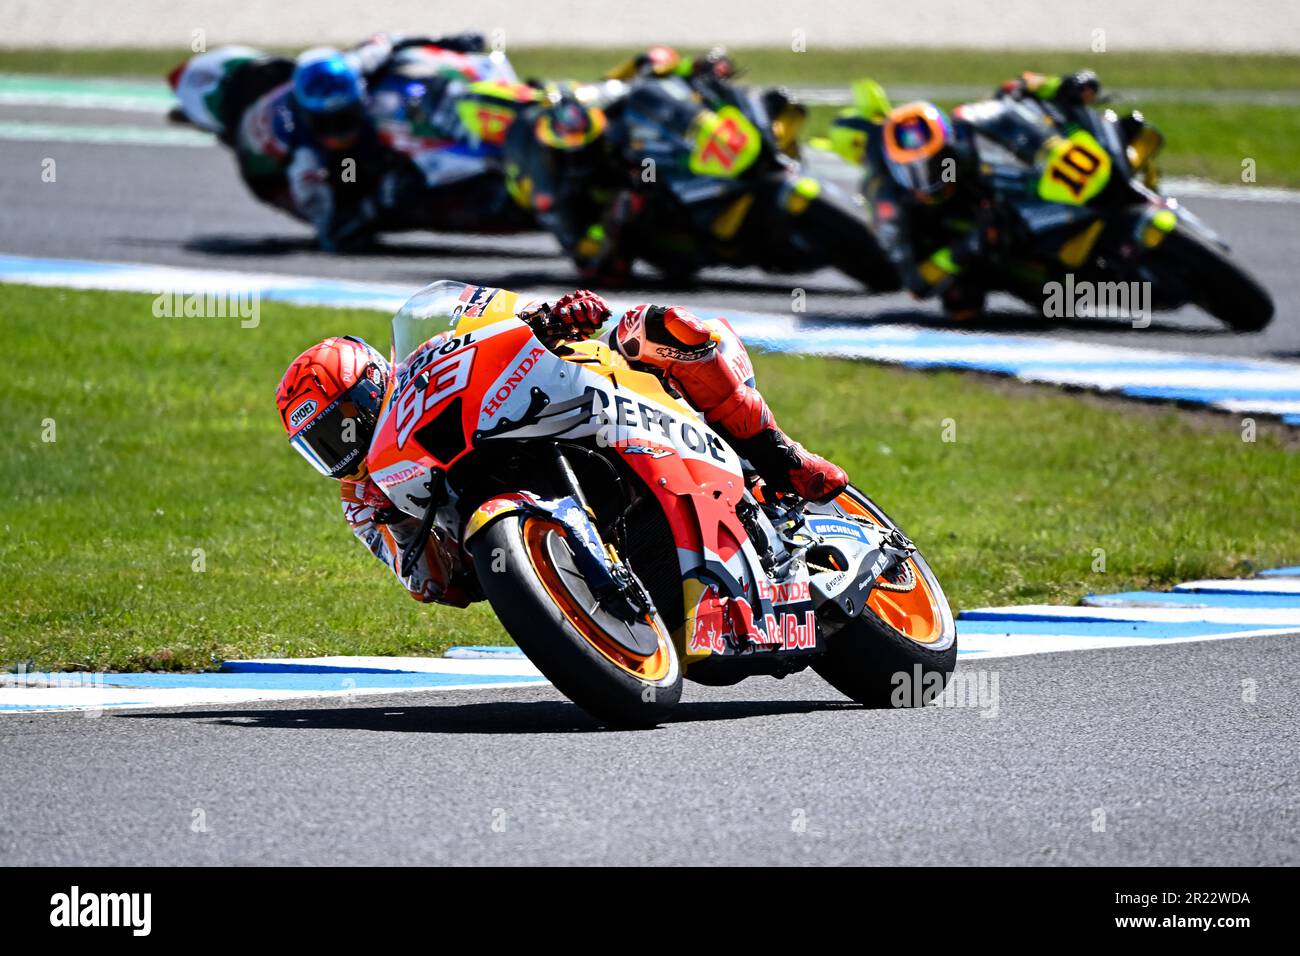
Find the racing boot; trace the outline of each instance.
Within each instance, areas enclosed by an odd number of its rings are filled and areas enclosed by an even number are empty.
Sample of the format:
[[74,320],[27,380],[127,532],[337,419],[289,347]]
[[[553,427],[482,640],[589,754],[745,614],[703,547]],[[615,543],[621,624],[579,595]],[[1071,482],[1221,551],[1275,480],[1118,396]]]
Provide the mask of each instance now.
[[642,305],[625,314],[614,331],[615,344],[628,359],[654,367],[729,441],[739,454],[748,459],[771,488],[815,501],[830,501],[845,489],[849,479],[842,468],[806,450],[780,430],[766,401],[754,385],[752,364],[739,338],[722,319],[707,323],[683,308]]

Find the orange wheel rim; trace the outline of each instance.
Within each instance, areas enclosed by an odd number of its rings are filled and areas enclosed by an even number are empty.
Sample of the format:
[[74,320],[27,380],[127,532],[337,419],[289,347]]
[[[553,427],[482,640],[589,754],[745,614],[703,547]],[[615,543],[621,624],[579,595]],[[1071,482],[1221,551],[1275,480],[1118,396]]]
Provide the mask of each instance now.
[[640,656],[623,647],[608,636],[605,632],[575,600],[560,578],[546,551],[548,535],[562,532],[561,526],[553,522],[530,517],[525,519],[524,542],[531,563],[548,595],[583,639],[616,666],[640,680],[657,683],[670,673],[672,666],[671,648],[667,636],[656,622],[647,616],[646,622],[656,631],[656,651],[647,657]]
[[[942,617],[937,600],[914,559],[906,560],[914,583],[909,591],[874,588],[868,598],[867,605],[881,620],[910,640],[923,644],[935,643],[943,637]],[[880,520],[866,508],[847,494],[843,494],[834,502],[850,514],[866,519],[878,527],[884,527]]]

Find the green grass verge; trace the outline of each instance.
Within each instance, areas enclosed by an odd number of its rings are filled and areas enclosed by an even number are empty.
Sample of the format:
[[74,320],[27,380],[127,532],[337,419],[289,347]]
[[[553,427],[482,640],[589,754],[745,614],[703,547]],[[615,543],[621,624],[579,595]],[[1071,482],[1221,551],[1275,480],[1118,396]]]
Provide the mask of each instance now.
[[[387,317],[371,312],[343,312],[264,304],[258,328],[241,330],[237,319],[155,319],[150,296],[0,286],[0,329],[11,371],[0,437],[7,451],[6,494],[0,501],[0,664],[32,661],[38,667],[125,669],[205,668],[219,658],[278,655],[438,653],[450,643],[496,643],[505,638],[486,605],[460,611],[414,603],[348,532],[331,484],[315,475],[286,445],[273,407],[273,389],[289,358],[326,334],[357,333],[386,348]],[[1074,600],[1089,590],[1120,590],[1295,561],[1300,554],[1295,452],[1270,433],[1244,444],[1230,420],[1081,401],[1048,389],[1015,388],[954,373],[918,373],[840,361],[760,356],[759,380],[788,431],[836,459],[907,528],[933,562],[955,605]],[[1097,548],[1106,549],[1106,574],[1091,573]],[[942,441],[944,419],[955,420],[956,442]],[[56,442],[42,441],[45,419],[54,419]],[[195,572],[195,548],[203,549],[206,571]]]
[[[1110,86],[1182,89],[1292,89],[1300,72],[1300,56],[1133,51],[1101,53],[1060,51],[900,48],[818,49],[803,53],[767,48],[732,48],[733,56],[755,82],[815,84],[837,84],[865,74],[887,83],[977,83],[991,86],[1012,72],[1024,69],[1058,72],[1086,67],[1095,69]],[[0,47],[0,72],[103,76],[161,77],[190,54],[188,48],[26,49]],[[590,48],[520,47],[508,51],[521,75],[593,79],[641,47]]]

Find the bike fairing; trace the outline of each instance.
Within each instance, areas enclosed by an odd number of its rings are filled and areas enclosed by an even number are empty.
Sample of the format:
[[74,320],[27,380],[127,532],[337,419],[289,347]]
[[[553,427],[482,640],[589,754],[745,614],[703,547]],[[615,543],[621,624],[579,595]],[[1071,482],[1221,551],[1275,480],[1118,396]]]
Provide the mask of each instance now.
[[[901,184],[883,136],[890,117],[867,115],[863,107],[843,111],[834,122],[833,134],[842,131],[845,136],[836,149],[851,161],[865,165],[869,173],[864,189],[880,241],[911,292],[923,298],[950,289],[958,282],[971,282],[971,267],[992,251],[984,231],[997,226],[975,221],[982,202],[994,194],[1029,194],[1038,182],[1028,171],[981,163],[985,148],[1004,149],[1022,163],[1030,166],[1055,129],[1018,104],[1025,99],[1050,106],[1062,124],[1070,122],[1080,89],[1095,89],[1095,76],[1048,77],[1027,73],[1018,80],[1004,83],[993,100],[965,104],[954,109],[950,127],[940,111],[934,110],[951,140],[951,189],[920,200]],[[883,91],[864,80],[864,89],[874,89],[879,98],[872,98],[868,108],[888,110]]]
[[[537,99],[537,90],[520,84],[505,54],[462,53],[435,48],[418,48],[400,55],[372,85],[372,113],[382,141],[394,149],[416,157],[448,151],[477,160],[480,166],[499,157],[506,130],[518,110]],[[447,181],[442,176],[430,176],[431,187]]]
[[168,76],[168,83],[176,94],[180,110],[188,122],[215,134],[229,146],[239,118],[250,103],[268,89],[288,80],[292,73],[292,62],[286,58],[274,56],[253,48],[241,46],[225,46],[194,56],[178,65]]
[[[677,403],[646,381],[638,381],[633,375],[649,377],[646,373],[624,373],[620,377],[625,388],[631,379],[632,396],[613,390],[609,382],[595,376],[580,380],[564,367],[571,364],[547,352],[536,373],[540,381],[550,381],[549,394],[557,409],[567,409],[569,414],[539,416],[532,405],[519,401],[503,409],[502,416],[512,427],[493,435],[516,437],[581,437],[602,432],[610,447],[639,449],[650,445],[673,454],[654,459],[659,465],[653,471],[641,465],[647,457],[638,450],[625,453],[633,471],[639,472],[653,489],[665,471],[675,472],[676,484],[696,487],[706,494],[695,496],[685,505],[675,499],[667,503],[668,520],[679,533],[679,555],[682,536],[691,542],[698,566],[730,584],[728,591],[737,589],[740,578],[738,555],[747,546],[751,560],[757,560],[743,528],[736,525],[729,534],[723,529],[743,487],[737,455],[683,404]],[[535,347],[527,344],[517,354],[533,354]],[[609,361],[613,356],[607,346],[598,345]],[[656,390],[668,401],[657,401],[650,397]]]
[[[396,366],[393,389],[377,427],[369,461],[375,479],[393,501],[411,516],[423,515],[430,473],[451,471],[459,459],[486,442],[501,438],[594,438],[623,453],[623,460],[659,498],[674,535],[684,577],[698,582],[688,586],[687,633],[706,632],[731,635],[734,649],[812,650],[816,644],[811,599],[774,605],[772,595],[803,594],[808,574],[780,591],[764,588],[764,578],[752,570],[763,566],[750,532],[737,513],[746,489],[738,455],[691,409],[665,392],[653,374],[632,370],[607,344],[590,341],[574,344],[567,359],[542,347],[530,328],[514,316],[517,297],[505,291],[461,286],[452,326],[432,337]],[[475,438],[448,458],[436,458],[410,439],[416,421],[434,422],[450,412],[459,416],[462,432]],[[468,520],[462,547],[491,521],[524,508],[561,515],[568,506],[564,499],[545,501],[520,494],[507,503],[496,500]],[[687,659],[717,652],[713,638],[706,649],[695,638]],[[423,396],[429,387],[435,390],[432,403]],[[575,536],[575,549],[591,549]],[[470,386],[471,378],[487,385]]]

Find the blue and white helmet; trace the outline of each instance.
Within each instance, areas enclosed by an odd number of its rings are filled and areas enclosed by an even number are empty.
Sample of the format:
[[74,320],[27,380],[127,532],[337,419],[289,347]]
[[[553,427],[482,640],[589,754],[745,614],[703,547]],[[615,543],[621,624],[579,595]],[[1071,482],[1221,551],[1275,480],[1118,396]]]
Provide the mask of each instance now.
[[293,97],[312,132],[323,138],[344,136],[355,133],[365,118],[366,84],[354,60],[334,48],[323,47],[305,51],[297,60],[293,76]]

